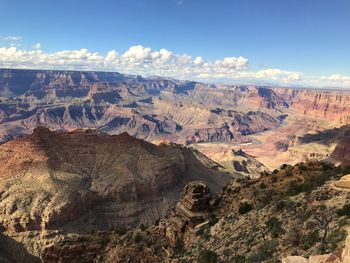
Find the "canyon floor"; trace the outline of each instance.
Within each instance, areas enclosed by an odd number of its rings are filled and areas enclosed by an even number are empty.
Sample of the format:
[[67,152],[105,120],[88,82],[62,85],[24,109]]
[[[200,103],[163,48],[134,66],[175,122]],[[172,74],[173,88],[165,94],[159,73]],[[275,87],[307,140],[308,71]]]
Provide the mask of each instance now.
[[339,160],[332,159],[332,154],[341,138],[345,137],[343,133],[349,127],[327,122],[328,121],[321,119],[308,119],[300,117],[294,117],[290,114],[283,122],[280,126],[275,129],[256,133],[248,136],[249,142],[233,144],[224,142],[218,143],[214,142],[193,144],[193,147],[197,149],[210,158],[227,167],[230,172],[238,172],[234,167],[233,163],[237,158],[227,156],[228,152],[243,150],[252,159],[257,160],[256,169],[249,172],[249,174],[258,174],[266,168],[268,170],[273,170],[280,167],[283,163],[290,164],[294,164],[312,159],[319,160],[332,160],[339,165]]

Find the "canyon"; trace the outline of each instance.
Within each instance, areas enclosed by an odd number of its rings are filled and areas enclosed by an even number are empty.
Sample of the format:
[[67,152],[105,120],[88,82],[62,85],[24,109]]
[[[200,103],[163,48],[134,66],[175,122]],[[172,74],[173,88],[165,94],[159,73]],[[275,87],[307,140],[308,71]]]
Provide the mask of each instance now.
[[[25,243],[29,252],[38,257],[46,246],[42,242],[47,242],[54,237],[70,233],[87,233],[99,231],[109,231],[120,228],[132,228],[141,224],[151,225],[157,220],[165,216],[167,211],[177,202],[181,195],[182,188],[190,181],[203,181],[218,193],[230,180],[230,176],[215,169],[216,163],[186,147],[173,144],[163,144],[157,145],[132,137],[125,133],[118,135],[110,135],[94,130],[78,130],[71,132],[53,132],[43,127],[37,127],[32,135],[0,145],[1,174],[0,189],[0,228],[7,236]],[[17,262],[22,258],[15,258]]]
[[[348,174],[350,133],[350,91],[285,88],[248,85],[216,85],[158,77],[146,77],[109,72],[50,71],[2,69],[0,73],[0,242],[0,262],[193,262],[203,257],[214,257],[223,262],[274,262],[296,254],[305,258],[331,252],[339,258],[346,239],[347,215],[335,214],[347,205],[348,193],[334,188],[341,176]],[[320,239],[323,228],[317,225],[317,215],[331,213],[331,229],[326,244]],[[295,224],[301,226],[297,234],[294,228]]]
[[[164,141],[187,145],[192,144],[209,143],[213,147],[212,152],[217,152],[218,143],[226,144],[225,148],[235,145],[236,150],[242,150],[270,169],[275,169],[285,162],[291,164],[311,158],[325,159],[340,155],[332,154],[341,139],[340,135],[335,136],[330,144],[300,140],[305,135],[315,135],[350,124],[350,91],[303,89],[246,85],[216,85],[157,77],[146,77],[122,74],[113,72],[53,71],[2,69],[0,73],[0,143],[29,134],[38,126],[44,126],[54,130],[71,131],[80,128],[98,129],[113,135],[126,132],[134,137],[156,143]],[[271,163],[271,156],[278,157]],[[342,162],[335,157],[335,162]],[[259,175],[253,172],[252,176]],[[231,170],[235,172],[233,165]]]

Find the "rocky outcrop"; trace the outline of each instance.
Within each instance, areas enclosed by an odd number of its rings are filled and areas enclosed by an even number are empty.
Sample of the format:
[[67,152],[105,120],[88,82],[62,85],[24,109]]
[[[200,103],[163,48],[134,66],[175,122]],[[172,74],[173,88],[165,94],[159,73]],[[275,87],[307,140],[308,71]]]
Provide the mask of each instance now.
[[341,178],[333,183],[333,187],[335,190],[342,191],[346,191],[350,192],[350,175],[346,175]]
[[31,232],[45,234],[56,230],[85,232],[101,230],[111,230],[122,226],[129,227],[141,224],[152,224],[158,219],[164,216],[180,197],[183,186],[193,180],[202,180],[212,186],[213,189],[220,190],[231,178],[204,165],[205,160],[199,160],[191,149],[172,144],[162,144],[158,146],[132,137],[126,133],[112,136],[95,130],[77,130],[73,132],[54,132],[39,126],[32,135],[0,145],[0,224],[3,230],[9,237]]
[[350,131],[348,126],[347,125],[347,129],[341,137],[340,136],[339,142],[332,153],[331,156],[332,159],[340,163],[345,166],[350,165],[350,155],[349,151],[350,143]]
[[210,211],[218,200],[210,196],[209,188],[204,184],[197,182],[192,182],[185,187],[183,193],[181,200],[177,203],[175,209],[170,217],[160,223],[160,225],[164,228],[165,236],[170,240],[173,245],[176,245],[178,241],[187,241],[197,234],[202,232],[205,228],[209,227]]

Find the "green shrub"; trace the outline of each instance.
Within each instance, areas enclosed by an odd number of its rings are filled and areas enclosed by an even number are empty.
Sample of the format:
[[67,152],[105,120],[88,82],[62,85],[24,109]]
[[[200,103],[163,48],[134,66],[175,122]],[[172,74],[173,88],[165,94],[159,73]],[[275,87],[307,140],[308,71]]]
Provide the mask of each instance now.
[[334,251],[335,250],[343,243],[341,242],[345,240],[347,236],[347,232],[345,230],[341,229],[338,229],[331,232],[328,238],[329,245],[331,249],[332,250]]
[[259,188],[261,189],[265,189],[267,187],[265,183],[263,181],[261,184],[260,182]]
[[320,239],[319,235],[319,231],[317,230],[313,230],[315,231],[310,232],[306,235],[304,243],[302,245],[302,249],[307,250],[314,246]]
[[124,227],[123,226],[115,228],[115,232],[119,235],[122,236],[120,235],[125,235],[127,233],[127,229]]
[[266,226],[271,235],[275,238],[279,236],[283,231],[282,224],[283,223],[279,221],[278,218],[274,217],[272,217],[266,222]]
[[337,210],[336,213],[337,211],[338,216],[350,216],[350,204],[345,204],[342,208]]
[[246,202],[242,202],[244,203],[241,203],[239,208],[238,211],[241,214],[245,214],[251,211],[253,207],[252,206],[252,205]]
[[198,263],[217,263],[218,259],[218,255],[213,251],[205,249],[206,250],[202,250],[199,252]]
[[234,263],[246,263],[247,261],[245,256],[240,255],[236,255],[232,257],[231,262]]
[[280,167],[281,170],[285,169],[289,166],[286,164],[282,164]]
[[136,234],[134,239],[136,243],[140,243],[142,241],[142,237],[140,233],[138,233]]
[[285,200],[281,200],[277,202],[276,207],[277,211],[279,211],[283,210],[286,206],[286,201]]
[[209,226],[214,226],[219,220],[217,217],[213,216],[214,217],[210,217],[209,222]]
[[302,190],[302,188],[301,184],[299,184],[295,181],[291,181],[288,186],[287,195],[292,196],[299,194]]
[[277,245],[277,243],[274,239],[273,241],[266,241],[261,245],[258,248],[256,252],[251,255],[248,259],[248,262],[257,263],[259,263],[267,260],[272,258],[273,256],[273,254]]
[[342,173],[344,175],[350,174],[350,166],[347,166],[342,169],[343,170]]
[[302,163],[299,163],[298,166],[301,171],[307,171],[308,168],[306,164]]
[[278,181],[278,177],[276,175],[272,175],[271,180],[272,183],[276,183]]
[[260,172],[261,177],[264,177],[265,175],[265,177],[270,175],[267,171],[263,170],[265,171]]
[[181,239],[177,239],[176,242],[176,243],[173,249],[174,253],[178,255],[183,255],[185,253],[185,249],[183,241]]

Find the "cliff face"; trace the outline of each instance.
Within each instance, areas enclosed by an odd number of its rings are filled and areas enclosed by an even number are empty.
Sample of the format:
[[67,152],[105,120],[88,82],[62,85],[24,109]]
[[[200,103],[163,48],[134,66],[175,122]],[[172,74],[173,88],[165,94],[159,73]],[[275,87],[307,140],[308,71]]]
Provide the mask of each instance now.
[[0,189],[0,224],[6,232],[13,233],[27,231],[44,231],[56,229],[63,226],[74,225],[74,229],[85,231],[96,229],[108,229],[122,225],[129,226],[141,223],[148,224],[163,216],[169,207],[177,200],[184,184],[191,180],[203,180],[210,183],[215,189],[220,189],[230,179],[223,175],[219,177],[219,173],[210,169],[197,159],[191,150],[180,146],[163,144],[159,146],[134,138],[125,133],[120,135],[113,136],[90,130],[79,130],[69,133],[52,132],[45,128],[40,127],[36,129],[33,135],[6,143],[0,146],[0,172],[1,176]]
[[327,120],[333,121],[340,124],[350,124],[350,94],[347,92],[330,92],[308,91],[297,91],[294,95],[291,101],[291,108],[295,109],[298,113],[305,116],[319,118]]
[[36,126],[45,126],[55,130],[60,129],[69,131],[79,128],[97,128],[112,134],[118,134],[126,131],[133,136],[151,141],[159,139],[165,139],[179,143],[203,141],[243,142],[247,141],[246,135],[278,127],[287,115],[299,115],[306,118],[320,118],[338,124],[350,123],[349,114],[349,92],[304,91],[285,88],[271,88],[256,86],[209,85],[200,83],[155,77],[146,78],[109,72],[42,71],[5,69],[0,71],[0,143],[25,134],[30,134]]
[[[334,190],[333,183],[337,181],[342,170],[326,162],[309,162],[305,164],[286,166],[271,174],[267,173],[258,180],[243,180],[230,182],[220,196],[212,195],[208,187],[201,183],[191,182],[184,189],[182,197],[171,212],[158,224],[145,229],[141,227],[119,235],[111,233],[96,233],[79,237],[69,237],[54,243],[43,251],[43,259],[48,262],[174,262],[207,262],[211,260],[215,262],[268,262],[272,261],[293,262],[346,262],[349,242],[346,238],[349,223],[345,217],[334,212],[338,209],[342,209],[348,200],[348,192]],[[324,242],[322,238],[325,227],[329,228]],[[89,253],[79,253],[85,249]],[[292,254],[300,256],[286,257]],[[308,260],[301,256],[307,256]]]
[[339,162],[343,165],[346,166],[350,165],[350,151],[349,153],[350,145],[350,127],[348,127],[348,128],[344,133],[342,137],[340,138],[339,142],[335,148],[331,155],[331,158]]

